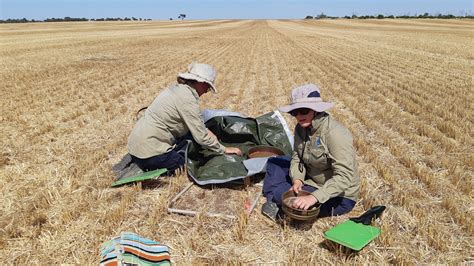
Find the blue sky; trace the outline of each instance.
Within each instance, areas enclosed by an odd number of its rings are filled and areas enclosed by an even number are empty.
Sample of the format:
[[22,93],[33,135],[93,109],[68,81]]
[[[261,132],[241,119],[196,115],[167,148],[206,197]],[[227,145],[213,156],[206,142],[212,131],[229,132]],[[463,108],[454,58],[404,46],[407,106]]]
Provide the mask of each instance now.
[[257,18],[264,19],[293,18],[303,18],[307,15],[316,15],[323,12],[327,15],[337,16],[352,15],[371,15],[382,14],[387,15],[420,14],[426,12],[433,14],[439,13],[446,14],[450,13],[456,15],[473,14],[474,10],[473,5],[474,0],[358,0],[312,0],[229,0],[225,1],[209,0],[0,0],[0,19],[13,18],[41,19],[56,17],[83,17],[90,18],[113,17],[129,17],[159,19],[177,18],[180,13],[186,14],[188,19],[214,19],[229,18],[246,19]]

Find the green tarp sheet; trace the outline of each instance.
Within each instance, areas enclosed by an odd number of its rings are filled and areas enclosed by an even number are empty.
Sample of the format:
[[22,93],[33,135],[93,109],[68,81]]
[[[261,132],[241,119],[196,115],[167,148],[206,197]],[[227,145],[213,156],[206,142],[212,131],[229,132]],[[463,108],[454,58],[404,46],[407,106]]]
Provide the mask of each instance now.
[[270,146],[278,148],[283,151],[286,155],[290,155],[292,151],[291,136],[285,121],[278,111],[274,111],[255,118],[250,118],[228,115],[215,116],[205,121],[206,127],[210,129],[224,146],[239,147],[242,151],[244,156],[230,155],[221,155],[202,148],[195,142],[191,140],[187,148],[187,170],[189,175],[193,178],[195,182],[201,185],[223,183],[247,177],[248,171],[243,163],[248,157],[248,150],[253,147],[258,146]]

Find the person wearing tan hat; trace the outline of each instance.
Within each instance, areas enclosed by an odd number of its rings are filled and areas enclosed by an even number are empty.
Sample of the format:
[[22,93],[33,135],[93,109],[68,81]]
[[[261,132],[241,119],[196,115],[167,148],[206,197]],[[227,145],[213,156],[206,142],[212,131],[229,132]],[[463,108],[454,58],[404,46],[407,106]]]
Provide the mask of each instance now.
[[160,93],[146,110],[143,117],[138,120],[128,139],[128,149],[133,161],[144,171],[149,171],[161,168],[167,168],[170,174],[185,164],[185,158],[176,151],[177,142],[189,132],[195,141],[202,147],[217,153],[242,155],[240,149],[232,147],[226,147],[219,143],[215,135],[205,127],[199,106],[199,98],[210,90],[215,93],[217,92],[214,82],[216,78],[216,72],[212,66],[199,63],[193,63],[188,66],[188,72],[179,73],[177,79],[178,83],[170,86]]
[[310,195],[298,197],[293,201],[293,207],[305,210],[316,204],[321,204],[319,217],[345,214],[352,210],[359,196],[360,186],[360,181],[357,168],[356,155],[352,141],[352,136],[348,129],[334,119],[325,111],[333,107],[333,103],[322,101],[319,86],[312,84],[307,84],[293,89],[290,104],[279,108],[280,111],[290,113],[297,121],[294,139],[294,149],[292,157],[286,156],[272,158],[268,160],[264,182],[263,192],[268,201],[262,206],[262,213],[275,221],[281,212],[282,196],[285,191],[292,190],[297,193],[303,190],[310,192]]

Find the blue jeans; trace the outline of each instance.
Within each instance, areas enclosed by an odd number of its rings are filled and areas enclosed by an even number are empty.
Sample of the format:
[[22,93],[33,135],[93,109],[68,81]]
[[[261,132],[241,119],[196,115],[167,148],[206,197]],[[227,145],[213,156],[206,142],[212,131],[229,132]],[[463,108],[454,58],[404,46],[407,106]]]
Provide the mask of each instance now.
[[[288,156],[277,156],[269,159],[267,163],[266,174],[264,179],[263,192],[268,201],[272,201],[281,207],[282,201],[282,195],[292,187],[292,181],[289,175],[290,162],[291,158]],[[320,210],[319,217],[335,216],[344,214],[352,210],[355,205],[355,201],[341,197],[334,197],[322,204]],[[317,188],[308,185],[304,185],[302,189],[309,192],[313,192],[317,190]]]

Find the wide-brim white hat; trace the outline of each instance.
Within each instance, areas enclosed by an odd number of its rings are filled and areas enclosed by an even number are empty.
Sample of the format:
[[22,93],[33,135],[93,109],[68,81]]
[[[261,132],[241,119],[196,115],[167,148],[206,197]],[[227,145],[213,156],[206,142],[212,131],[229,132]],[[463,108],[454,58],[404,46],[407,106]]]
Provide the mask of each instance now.
[[185,79],[191,80],[195,80],[201,82],[205,82],[209,84],[211,88],[211,90],[215,93],[217,93],[217,90],[214,84],[214,82],[216,78],[216,70],[211,66],[207,64],[198,63],[192,62],[188,67],[188,71],[184,73],[180,73],[179,72],[178,77]]
[[320,95],[320,90],[318,86],[314,84],[306,84],[293,89],[290,100],[290,104],[277,108],[282,112],[288,113],[294,110],[302,108],[308,108],[313,110],[317,112],[323,112],[333,107],[335,105],[331,102],[324,102]]

